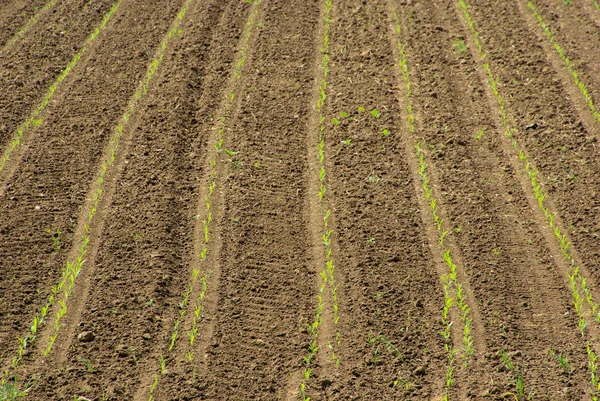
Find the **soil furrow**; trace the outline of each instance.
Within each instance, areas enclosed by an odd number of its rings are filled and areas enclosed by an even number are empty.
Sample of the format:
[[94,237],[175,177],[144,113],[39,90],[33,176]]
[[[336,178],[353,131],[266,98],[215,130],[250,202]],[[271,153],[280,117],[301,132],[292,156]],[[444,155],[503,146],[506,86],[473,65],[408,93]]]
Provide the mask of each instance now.
[[[420,128],[417,133],[428,146],[427,150],[439,177],[445,206],[453,221],[453,233],[462,252],[465,265],[486,329],[483,335],[490,351],[480,356],[474,368],[486,379],[491,378],[495,385],[471,377],[468,397],[487,395],[501,399],[505,393],[518,391],[511,383],[516,376],[510,372],[506,373],[498,351],[511,354],[517,373],[523,375],[525,390],[552,399],[572,399],[572,394],[580,394],[584,387],[577,387],[586,381],[582,371],[578,376],[564,376],[558,364],[554,365],[547,351],[551,348],[583,363],[581,352],[584,343],[577,334],[576,321],[569,316],[570,292],[564,287],[562,272],[556,269],[535,223],[529,216],[530,208],[525,195],[510,166],[502,157],[502,133],[495,129],[495,119],[489,117],[486,96],[478,89],[483,85],[465,45],[461,24],[453,10],[454,5],[413,7],[405,12],[413,17],[410,39],[407,50],[414,73],[415,107]],[[561,390],[568,386],[571,391],[567,395]],[[426,47],[422,43],[436,43]]]
[[0,27],[3,27],[0,31],[0,52],[3,51],[5,46],[17,35],[19,31],[27,26],[27,24],[46,4],[54,2],[56,0],[34,0],[29,2],[25,2],[18,0],[7,0],[6,3],[0,6]]
[[[172,14],[177,10],[170,4],[151,8],[141,2],[131,1],[121,5],[114,21],[101,37],[97,47],[92,48],[87,59],[82,61],[83,72],[74,74],[70,84],[48,108],[45,121],[31,140],[24,162],[19,166],[8,185],[0,211],[3,238],[15,240],[14,246],[4,246],[2,250],[1,267],[8,274],[2,276],[2,339],[6,346],[2,350],[2,356],[14,353],[16,337],[24,335],[35,311],[39,309],[57,281],[68,254],[74,245],[73,238],[81,208],[88,193],[89,183],[97,172],[98,161],[111,131],[144,72],[158,40],[168,27],[168,22],[162,20],[166,12]],[[9,327],[6,323],[12,321],[16,315],[28,316]],[[53,244],[52,233],[60,242],[60,250]],[[123,46],[114,46],[115,41],[121,40]],[[14,303],[14,299],[21,299],[23,303]],[[124,32],[128,40],[122,40]]]
[[220,221],[222,245],[219,257],[220,275],[213,335],[206,357],[207,369],[198,376],[199,383],[205,387],[201,399],[255,399],[274,400],[288,395],[288,383],[302,367],[301,361],[308,343],[308,335],[305,328],[314,312],[314,284],[316,277],[307,256],[309,249],[308,223],[305,212],[307,191],[306,128],[310,94],[305,88],[313,81],[311,67],[315,46],[312,27],[319,15],[318,4],[293,0],[284,2],[264,2],[264,26],[260,29],[248,70],[255,72],[242,78],[243,89],[239,115],[231,129],[225,132],[225,148],[237,153],[230,159],[229,172],[225,185],[224,216]]
[[13,46],[0,52],[0,117],[2,121],[0,128],[0,146],[4,148],[17,128],[40,102],[56,78],[83,45],[91,30],[98,25],[114,1],[105,0],[96,2],[66,2],[56,5],[54,9],[41,15],[39,20],[21,40]]

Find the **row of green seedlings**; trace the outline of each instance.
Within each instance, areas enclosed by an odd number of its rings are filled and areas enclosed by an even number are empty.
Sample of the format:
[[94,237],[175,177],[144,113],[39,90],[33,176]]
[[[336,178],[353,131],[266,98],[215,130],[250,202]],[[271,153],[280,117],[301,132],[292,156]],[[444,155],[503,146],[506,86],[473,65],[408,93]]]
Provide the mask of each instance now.
[[[459,0],[458,4],[471,31],[473,40],[478,49],[478,53],[488,77],[489,83],[499,107],[504,129],[504,133],[510,140],[530,180],[534,196],[549,225],[553,230],[562,254],[565,259],[573,268],[572,273],[568,275],[571,293],[573,298],[573,304],[578,316],[578,327],[583,338],[587,324],[586,317],[583,309],[584,301],[588,304],[596,321],[600,324],[600,314],[598,304],[594,302],[591,291],[587,286],[586,279],[582,276],[573,256],[569,251],[570,244],[566,236],[555,221],[556,214],[551,212],[545,202],[546,194],[537,177],[539,171],[530,164],[527,156],[514,136],[515,130],[510,126],[508,113],[505,107],[503,99],[498,90],[497,81],[494,76],[489,63],[485,62],[486,56],[478,33],[469,12],[467,3],[463,0]],[[588,358],[593,356],[588,352]],[[594,382],[594,387],[598,386]]]
[[532,11],[552,46],[565,64],[567,70],[571,76],[574,82],[578,87],[595,119],[600,123],[600,112],[596,107],[590,94],[584,82],[582,82],[574,67],[573,63],[567,56],[564,49],[562,47],[556,40],[549,26],[544,21],[542,17],[534,3],[528,0],[527,6]]
[[[416,153],[421,183],[425,198],[429,205],[438,231],[438,245],[443,249],[443,258],[451,272],[441,277],[444,291],[445,303],[442,314],[442,322],[445,328],[440,332],[445,342],[445,349],[447,353],[447,364],[444,400],[448,400],[454,383],[454,374],[457,350],[452,346],[451,333],[453,323],[450,316],[450,311],[455,304],[460,311],[460,316],[463,327],[463,365],[467,367],[468,359],[474,352],[471,330],[472,320],[463,287],[458,279],[456,267],[449,250],[444,245],[445,238],[449,232],[443,229],[443,221],[438,214],[437,201],[433,196],[433,192],[429,185],[430,181],[426,171],[427,165],[420,143],[414,145]],[[396,12],[393,12],[394,29],[397,35],[397,48],[399,56],[398,67],[405,85],[405,96],[406,102],[407,124],[411,137],[415,132],[415,117],[413,112],[412,95],[412,88],[405,50],[401,39],[401,26]]]
[[[60,308],[54,322],[54,332],[50,339],[50,344],[43,352],[46,356],[56,339],[56,333],[60,327],[60,320],[66,312],[66,301],[73,290],[75,279],[79,273],[83,264],[89,240],[89,235],[85,235],[81,243],[76,261],[67,262],[62,272],[61,279],[57,285],[52,287],[51,292],[45,304],[34,317],[28,335],[18,339],[19,343],[17,353],[12,359],[12,368],[16,369],[22,358],[24,353],[37,337],[39,329],[45,322],[48,313],[62,293],[62,298],[58,301]],[[53,84],[42,102],[36,109],[31,117],[19,128],[17,137],[10,145],[10,151],[5,154],[0,166],[1,171],[13,150],[18,146],[24,134],[30,126],[37,126],[43,121],[37,118],[41,112],[46,106],[59,85],[65,78],[80,58],[86,48],[85,46],[74,58]],[[119,6],[120,0],[105,15],[102,22],[88,38],[86,43],[87,47],[95,39]],[[97,183],[101,186],[106,172],[106,164],[104,164]],[[94,197],[94,202],[96,206],[101,192],[100,186]],[[87,223],[84,228],[89,234],[89,227]],[[108,162],[114,161],[114,152]],[[87,218],[91,223],[92,214]],[[95,207],[91,210],[95,212]]]
[[[117,126],[110,145],[110,156],[103,162],[101,171],[97,181],[97,189],[93,196],[93,205],[88,214],[88,221],[85,225],[86,236],[83,239],[79,251],[77,262],[72,265],[76,268],[72,270],[71,277],[71,281],[74,281],[84,262],[84,258],[89,240],[89,228],[92,223],[98,207],[103,190],[104,179],[109,168],[114,164],[116,152],[118,151],[120,138],[127,123],[135,112],[137,106],[142,96],[147,93],[150,82],[157,71],[163,59],[168,43],[173,36],[177,34],[181,35],[181,30],[178,29],[182,19],[186,12],[191,0],[187,0],[182,9],[176,17],[171,29],[166,36],[161,42],[159,51],[152,61],[140,86],[134,94],[133,98],[128,108],[122,116],[119,125]],[[56,339],[60,325],[57,324],[46,349],[43,354],[47,356],[51,349]],[[63,301],[65,302],[59,303],[62,307],[57,316],[58,322],[66,312],[66,303],[71,291],[65,291]]]
[[[335,342],[338,347],[340,344],[340,332],[338,327],[339,317],[339,308],[337,298],[337,292],[338,288],[334,276],[335,266],[332,254],[331,237],[334,232],[329,226],[329,220],[331,212],[325,198],[326,190],[325,147],[325,140],[324,135],[326,127],[323,109],[326,99],[327,78],[330,71],[329,62],[330,62],[329,49],[330,13],[332,6],[332,0],[325,0],[325,9],[323,43],[322,51],[323,55],[321,66],[323,73],[320,89],[319,88],[320,96],[317,106],[320,124],[319,129],[319,142],[317,147],[319,164],[320,169],[319,174],[319,201],[321,202],[324,215],[323,220],[323,228],[322,239],[325,250],[325,257],[326,267],[321,273],[322,282],[328,282],[331,291],[334,323],[336,328],[335,337]],[[331,358],[338,366],[340,362],[339,357],[335,353],[334,344],[328,343],[331,353]]]
[[[109,157],[103,162],[101,170],[96,182],[96,190],[93,196],[93,203],[87,217],[87,221],[84,225],[85,235],[81,240],[76,261],[68,261],[62,274],[62,278],[58,285],[52,288],[52,292],[43,308],[34,318],[28,335],[24,338],[19,340],[19,346],[17,353],[12,362],[12,367],[16,368],[27,348],[36,337],[39,328],[45,319],[54,302],[60,296],[59,292],[63,289],[62,298],[57,302],[60,308],[55,317],[54,328],[47,346],[42,352],[43,356],[48,356],[56,340],[61,326],[60,321],[67,311],[67,302],[74,288],[75,280],[79,274],[84,263],[90,238],[90,227],[96,214],[103,190],[104,179],[109,169],[114,163],[120,140],[125,126],[135,111],[136,106],[143,94],[147,93],[150,81],[156,72],[161,61],[168,41],[177,31],[175,27],[163,40],[159,54],[152,62],[140,87],[135,93],[128,109],[123,115],[111,141]],[[177,21],[180,21],[179,14]]]
[[518,401],[531,400],[535,396],[532,389],[526,396],[525,391],[525,387],[523,375],[517,370],[512,361],[510,356],[500,349],[499,354],[505,366],[512,375],[512,383],[515,387],[516,393],[506,392],[505,395],[509,395],[514,397]]
[[[204,198],[204,207],[206,215],[202,222],[203,226],[203,242],[200,254],[200,259],[203,264],[208,256],[208,247],[210,240],[210,230],[213,219],[212,209],[212,196],[215,190],[217,182],[217,167],[218,155],[224,152],[230,156],[235,154],[224,148],[224,135],[226,118],[222,116],[219,120],[219,127],[217,131],[217,141],[214,145],[214,150],[209,161],[209,180],[208,191]],[[255,26],[261,0],[254,0],[253,9],[247,21],[245,30],[240,49],[240,56],[232,75],[231,90],[227,95],[226,110],[224,114],[228,114],[234,100],[237,83],[241,77],[241,71],[247,57],[248,45],[252,31]],[[200,268],[194,268],[190,285],[182,295],[182,300],[179,304],[179,316],[175,322],[169,345],[168,352],[172,352],[176,344],[179,333],[179,329],[186,313],[190,297],[197,283],[201,272]],[[189,345],[193,346],[199,330],[200,315],[204,309],[204,300],[206,295],[208,281],[211,271],[201,277],[200,281],[201,289],[195,302],[194,313],[191,327],[188,333]],[[156,374],[150,388],[149,401],[153,401],[155,392],[159,383],[159,378]],[[159,361],[161,374],[166,373],[167,358],[160,354]],[[186,353],[186,358],[189,363],[193,360],[193,351]]]
[[13,46],[16,42],[20,40],[39,20],[40,16],[55,6],[58,0],[51,0],[43,6],[40,10],[36,12],[20,30],[10,39],[7,42],[4,47],[0,49],[0,53],[6,49]]
[[105,15],[102,21],[87,38],[82,49],[79,50],[65,68],[59,75],[46,93],[40,104],[36,107],[32,113],[17,129],[10,144],[5,150],[0,163],[0,172],[4,169],[12,154],[21,143],[24,136],[31,130],[35,130],[43,121],[40,117],[41,113],[46,107],[61,83],[62,83],[72,70],[78,63],[80,59],[104,28],[119,6],[122,0],[118,0]]
[[[319,199],[324,213],[322,238],[326,253],[326,267],[319,273],[322,280],[317,298],[317,308],[314,321],[307,326],[311,336],[311,341],[308,348],[308,354],[304,358],[305,365],[300,386],[300,391],[303,401],[310,401],[311,398],[307,395],[307,385],[313,372],[312,367],[313,361],[317,354],[319,347],[318,343],[324,305],[324,294],[328,281],[331,289],[334,312],[334,319],[336,326],[339,319],[337,301],[337,285],[334,279],[334,265],[331,246],[331,236],[333,232],[328,226],[331,213],[325,201],[326,187],[325,179],[326,175],[325,164],[325,147],[324,132],[326,127],[323,109],[326,99],[327,77],[330,70],[329,63],[330,59],[329,52],[329,36],[331,21],[331,10],[333,6],[333,0],[325,0],[322,19],[323,23],[323,41],[321,49],[322,57],[321,63],[322,75],[319,90],[319,99],[317,103],[317,110],[319,118],[319,142],[317,146],[317,151],[320,169],[319,176]],[[332,359],[339,363],[339,359],[335,354],[332,344],[329,343]],[[340,331],[336,329],[336,340],[339,346],[340,336]]]

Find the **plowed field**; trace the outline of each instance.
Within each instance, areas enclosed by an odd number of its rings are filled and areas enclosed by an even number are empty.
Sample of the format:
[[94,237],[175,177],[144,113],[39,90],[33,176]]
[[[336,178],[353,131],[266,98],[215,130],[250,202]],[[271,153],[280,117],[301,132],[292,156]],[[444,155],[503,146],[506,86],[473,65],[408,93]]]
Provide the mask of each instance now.
[[158,401],[167,400],[597,400],[600,396],[600,9],[599,0],[377,0],[3,0],[0,11],[0,400]]

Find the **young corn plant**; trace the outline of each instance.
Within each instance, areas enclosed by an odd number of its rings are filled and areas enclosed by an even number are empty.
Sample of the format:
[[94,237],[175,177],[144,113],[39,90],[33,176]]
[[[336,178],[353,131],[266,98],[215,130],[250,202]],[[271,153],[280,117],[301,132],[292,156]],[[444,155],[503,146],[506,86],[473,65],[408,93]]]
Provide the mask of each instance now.
[[[101,23],[92,32],[87,38],[83,46],[66,66],[49,88],[42,100],[33,111],[29,117],[19,126],[13,135],[10,143],[3,153],[0,163],[0,172],[4,169],[13,152],[19,147],[25,135],[36,129],[44,120],[40,117],[56,91],[72,70],[78,63],[81,58],[97,37],[106,25],[118,8],[122,0],[117,0],[105,15]],[[14,39],[25,33],[20,31]],[[26,25],[24,29],[28,30],[30,26]],[[54,4],[50,3],[50,7]]]
[[[572,303],[578,317],[578,327],[581,334],[585,338],[587,323],[583,305],[587,303],[595,320],[600,323],[598,313],[598,304],[594,302],[591,292],[587,286],[586,279],[582,276],[573,256],[569,251],[570,243],[555,220],[556,214],[552,213],[545,203],[546,194],[537,177],[539,172],[531,165],[525,152],[521,147],[514,135],[515,130],[510,125],[508,112],[505,107],[503,99],[497,87],[497,82],[489,64],[485,62],[486,56],[477,30],[468,9],[468,5],[465,0],[459,0],[458,5],[466,22],[469,27],[473,41],[477,47],[479,57],[488,76],[488,80],[499,108],[505,136],[509,138],[520,161],[531,182],[532,192],[538,202],[538,206],[543,213],[550,228],[554,230],[557,243],[566,262],[573,267],[571,274],[567,273],[572,297]],[[595,354],[588,352],[589,362]],[[598,386],[592,379],[592,386],[595,390]],[[529,6],[535,14],[539,15],[534,7]],[[591,369],[595,365],[595,361],[587,366]],[[591,378],[596,378],[594,373]]]
[[27,397],[27,396],[31,388],[28,384],[24,389],[17,383],[17,379],[13,378],[12,380],[4,378],[0,380],[0,401],[11,401],[16,400]]

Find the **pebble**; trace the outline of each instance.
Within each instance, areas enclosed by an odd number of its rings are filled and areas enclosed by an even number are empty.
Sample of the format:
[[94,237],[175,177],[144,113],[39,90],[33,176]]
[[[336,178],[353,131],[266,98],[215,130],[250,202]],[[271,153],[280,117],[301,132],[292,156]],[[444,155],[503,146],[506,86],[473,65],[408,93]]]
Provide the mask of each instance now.
[[82,342],[90,342],[94,340],[95,336],[92,332],[88,331],[83,331],[85,332],[81,332],[78,336],[78,340]]
[[417,376],[421,376],[425,375],[426,371],[425,372],[425,367],[421,366],[419,367],[417,367],[413,372],[414,375]]

